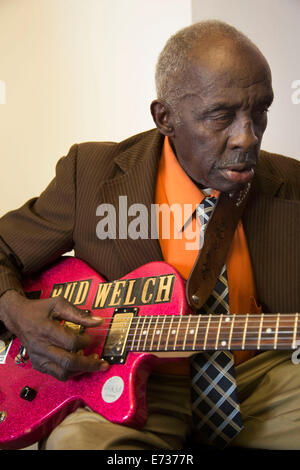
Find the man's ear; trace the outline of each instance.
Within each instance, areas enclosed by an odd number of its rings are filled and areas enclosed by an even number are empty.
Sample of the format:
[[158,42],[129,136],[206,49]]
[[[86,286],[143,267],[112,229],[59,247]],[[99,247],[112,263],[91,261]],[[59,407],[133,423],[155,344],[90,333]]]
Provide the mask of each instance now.
[[150,108],[153,119],[159,131],[164,135],[170,137],[174,136],[174,129],[172,117],[173,113],[171,107],[167,103],[162,100],[157,99],[152,102]]

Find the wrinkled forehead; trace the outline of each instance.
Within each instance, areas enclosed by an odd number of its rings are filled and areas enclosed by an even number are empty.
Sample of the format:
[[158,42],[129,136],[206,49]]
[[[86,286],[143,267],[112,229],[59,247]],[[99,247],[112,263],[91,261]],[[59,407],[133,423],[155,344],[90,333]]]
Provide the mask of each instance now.
[[199,44],[191,51],[185,75],[183,94],[192,92],[197,93],[201,93],[202,96],[210,94],[217,94],[221,90],[232,90],[236,89],[245,90],[250,90],[256,85],[263,87],[263,92],[272,92],[272,81],[270,68],[266,60],[259,50],[254,47],[234,44],[232,40],[223,42],[219,41],[204,48],[203,44]]

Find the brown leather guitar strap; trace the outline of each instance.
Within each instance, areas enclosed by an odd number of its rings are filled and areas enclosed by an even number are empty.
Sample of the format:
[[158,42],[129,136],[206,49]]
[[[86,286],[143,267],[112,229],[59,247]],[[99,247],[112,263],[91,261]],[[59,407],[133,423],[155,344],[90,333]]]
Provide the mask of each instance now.
[[215,287],[217,279],[225,262],[237,224],[241,217],[249,195],[250,182],[245,189],[239,192],[233,193],[221,193],[219,197],[214,210],[208,222],[205,230],[204,245],[200,251],[186,284],[186,294],[188,303],[192,309],[197,310],[204,304]]

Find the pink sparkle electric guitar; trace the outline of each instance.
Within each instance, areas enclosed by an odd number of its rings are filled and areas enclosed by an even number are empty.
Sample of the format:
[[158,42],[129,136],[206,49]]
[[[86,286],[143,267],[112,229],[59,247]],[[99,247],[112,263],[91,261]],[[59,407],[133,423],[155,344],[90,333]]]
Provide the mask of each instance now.
[[[296,349],[299,339],[298,314],[224,315],[193,315],[186,302],[184,281],[173,267],[163,262],[153,262],[143,266],[117,281],[107,282],[84,262],[73,257],[63,257],[60,261],[35,278],[24,282],[24,288],[30,298],[42,298],[62,296],[78,307],[91,310],[91,314],[105,318],[98,332],[97,343],[93,350],[111,364],[109,371],[84,374],[63,382],[33,369],[29,360],[23,353],[22,346],[17,338],[10,340],[0,336],[0,448],[7,449],[24,448],[46,436],[70,413],[80,406],[86,406],[113,422],[135,427],[142,427],[147,418],[146,399],[146,383],[151,370],[161,361],[177,360],[194,354],[198,351],[219,350]],[[94,333],[91,328],[88,333]]]

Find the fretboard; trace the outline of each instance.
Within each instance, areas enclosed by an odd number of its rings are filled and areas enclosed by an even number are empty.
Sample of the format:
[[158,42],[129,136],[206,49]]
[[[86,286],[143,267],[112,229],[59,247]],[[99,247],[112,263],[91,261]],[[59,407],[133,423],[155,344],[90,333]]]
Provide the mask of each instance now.
[[256,315],[252,314],[238,315],[175,315],[141,316],[132,318],[128,331],[126,345],[126,351],[145,352],[156,352],[222,350],[269,350],[273,349],[284,350],[296,349],[300,344],[300,318],[298,313],[288,314],[264,314]]

